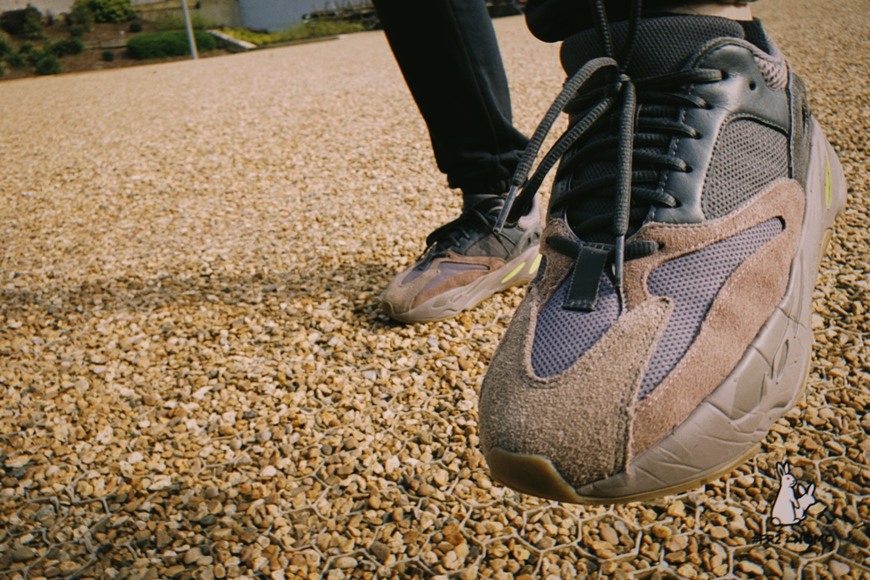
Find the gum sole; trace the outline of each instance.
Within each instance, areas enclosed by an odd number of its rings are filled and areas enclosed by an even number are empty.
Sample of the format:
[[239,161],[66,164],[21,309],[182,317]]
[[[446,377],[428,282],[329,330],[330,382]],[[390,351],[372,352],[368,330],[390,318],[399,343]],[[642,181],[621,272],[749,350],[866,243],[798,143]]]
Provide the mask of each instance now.
[[718,479],[757,454],[761,448],[759,442],[731,463],[709,474],[705,474],[696,479],[658,490],[623,496],[602,498],[579,495],[561,476],[548,458],[537,455],[527,455],[515,453],[494,447],[487,458],[491,473],[498,482],[523,493],[552,500],[569,503],[593,505],[605,505],[641,501],[678,493],[692,489]]

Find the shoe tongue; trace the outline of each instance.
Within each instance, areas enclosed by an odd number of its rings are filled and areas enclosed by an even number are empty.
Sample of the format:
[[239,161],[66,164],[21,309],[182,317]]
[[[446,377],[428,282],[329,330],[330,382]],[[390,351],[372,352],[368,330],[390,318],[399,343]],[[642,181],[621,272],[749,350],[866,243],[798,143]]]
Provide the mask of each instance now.
[[[739,22],[728,19],[707,16],[666,15],[641,19],[638,26],[637,37],[628,72],[630,76],[637,78],[653,77],[678,70],[708,42],[722,37],[746,38],[743,29]],[[590,60],[604,55],[597,32],[593,29],[570,37],[564,41],[561,50],[561,59],[564,70],[570,76]],[[610,27],[617,57],[621,54],[629,24],[623,21],[611,23]]]

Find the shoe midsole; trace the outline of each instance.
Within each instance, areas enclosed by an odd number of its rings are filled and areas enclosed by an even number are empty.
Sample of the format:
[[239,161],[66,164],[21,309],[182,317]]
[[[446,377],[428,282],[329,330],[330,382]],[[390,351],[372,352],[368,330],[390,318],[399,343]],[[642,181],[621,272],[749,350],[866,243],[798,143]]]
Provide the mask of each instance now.
[[580,497],[617,499],[683,486],[689,482],[700,481],[732,464],[759,443],[776,420],[795,404],[801,395],[812,355],[811,303],[819,263],[836,217],[846,203],[846,184],[841,166],[818,124],[813,120],[812,151],[807,182],[807,204],[799,248],[793,261],[789,284],[785,297],[768,320],[731,374],[687,419],[665,438],[630,462],[625,472],[577,489]]

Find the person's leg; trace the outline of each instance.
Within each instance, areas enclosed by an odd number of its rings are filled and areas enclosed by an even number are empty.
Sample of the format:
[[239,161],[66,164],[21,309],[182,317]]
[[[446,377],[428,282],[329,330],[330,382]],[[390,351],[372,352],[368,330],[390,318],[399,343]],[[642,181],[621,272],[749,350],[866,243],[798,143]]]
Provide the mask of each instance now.
[[484,0],[375,0],[374,5],[399,67],[427,125],[438,167],[447,177],[449,186],[467,193],[505,193],[508,188],[508,181],[528,140],[513,124],[508,83],[492,23]]
[[396,275],[380,298],[383,309],[390,317],[405,322],[421,322],[444,319],[471,308],[495,293],[531,280],[536,271],[540,221],[537,208],[496,235],[492,226],[504,203],[504,195],[528,139],[512,125],[510,93],[493,25],[483,0],[376,0],[375,5],[387,38],[406,81],[426,123],[439,169],[447,175],[449,187],[462,189],[463,211],[457,219],[437,229],[426,238],[426,250],[413,265]]
[[[549,167],[558,164],[540,248],[545,259],[495,354],[481,387],[479,414],[480,444],[494,478],[520,491],[566,502],[610,503],[644,499],[690,489],[720,476],[754,454],[772,424],[799,400],[812,354],[812,296],[818,264],[848,192],[838,159],[810,111],[802,81],[792,72],[758,20],[746,20],[745,6],[681,2],[634,4],[629,22],[615,17],[629,3],[594,0],[599,21],[606,11],[611,20],[588,30],[582,14],[572,22],[537,10],[560,2],[532,1],[531,21],[540,34],[562,40],[561,61],[569,77],[552,110],[569,112],[569,130],[540,164]],[[522,208],[541,181],[533,179],[514,204]],[[582,26],[571,35],[566,23]]]

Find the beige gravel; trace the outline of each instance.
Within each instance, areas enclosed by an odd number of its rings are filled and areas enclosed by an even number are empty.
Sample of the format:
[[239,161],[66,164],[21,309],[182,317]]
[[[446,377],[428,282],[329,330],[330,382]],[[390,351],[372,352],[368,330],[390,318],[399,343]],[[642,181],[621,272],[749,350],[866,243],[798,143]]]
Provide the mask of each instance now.
[[[853,192],[818,280],[815,324],[817,351],[805,400],[777,424],[758,456],[718,482],[663,500],[610,507],[560,505],[518,495],[492,482],[478,449],[476,401],[482,374],[523,291],[513,290],[453,321],[400,327],[379,314],[375,300],[392,275],[420,251],[426,232],[456,215],[460,202],[435,169],[426,133],[381,32],[358,33],[335,40],[218,58],[0,83],[0,569],[9,578],[66,577],[204,578],[489,577],[747,577],[870,578],[868,391],[867,207],[868,23],[866,0],[765,0],[757,9],[811,89],[812,103],[844,163]],[[529,133],[561,84],[555,48],[530,38],[520,17],[496,20],[515,97],[516,123]],[[816,483],[819,502],[797,536],[760,543],[776,491],[775,463],[786,458],[801,481]]]

